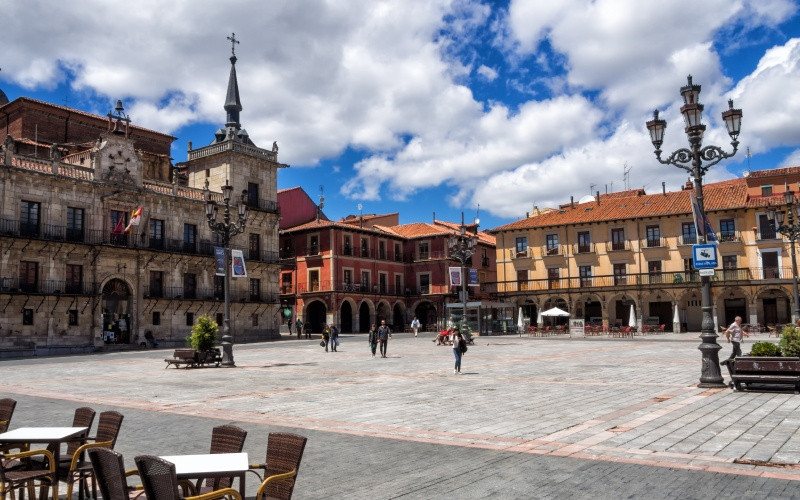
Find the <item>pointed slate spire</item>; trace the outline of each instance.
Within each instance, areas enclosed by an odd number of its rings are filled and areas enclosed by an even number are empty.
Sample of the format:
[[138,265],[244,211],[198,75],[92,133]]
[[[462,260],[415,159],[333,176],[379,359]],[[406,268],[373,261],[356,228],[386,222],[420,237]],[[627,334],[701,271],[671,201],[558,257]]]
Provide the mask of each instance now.
[[230,58],[231,63],[231,67],[225,103],[224,108],[227,113],[226,127],[233,127],[238,130],[240,128],[239,113],[242,109],[239,93],[235,67],[237,59],[235,55],[235,44],[241,43],[235,37],[235,33],[226,38],[231,41],[232,49],[232,54]]

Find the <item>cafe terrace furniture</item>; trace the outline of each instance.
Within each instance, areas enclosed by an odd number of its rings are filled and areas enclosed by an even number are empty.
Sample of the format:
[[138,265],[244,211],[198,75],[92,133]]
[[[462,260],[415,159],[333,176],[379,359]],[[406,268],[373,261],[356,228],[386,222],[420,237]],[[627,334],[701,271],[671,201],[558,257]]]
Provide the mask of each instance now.
[[268,443],[265,463],[249,465],[251,469],[258,475],[255,469],[264,470],[263,481],[259,488],[255,500],[261,500],[265,498],[272,499],[290,500],[292,495],[304,449],[307,441],[306,437],[290,433],[269,433],[268,438]]
[[[213,428],[210,450],[210,454],[231,453],[241,453],[243,449],[245,440],[247,436],[247,431],[239,427],[232,425],[221,425]],[[232,477],[221,477],[209,478],[211,477],[198,479],[195,488],[197,493],[203,493],[230,487],[232,486]],[[205,486],[202,485],[205,478]]]
[[[115,445],[124,416],[117,411],[104,411],[99,416],[97,432],[95,436],[86,438],[86,442],[78,447],[73,454],[68,464],[59,464],[60,472],[65,475],[67,483],[67,500],[71,500],[74,482],[79,482],[79,495],[87,489],[87,479],[93,475],[93,469],[91,463],[83,455],[89,449],[99,447],[113,449]],[[96,481],[92,481],[92,497],[96,499]]]
[[[242,495],[231,487],[195,496],[185,497],[180,494],[179,487],[179,471],[182,470],[184,478],[188,479],[187,474],[192,478],[207,477],[219,472],[217,465],[224,465],[218,458],[231,458],[230,455],[241,455],[236,459],[230,461],[237,468],[242,467],[239,463],[243,457],[245,470],[247,466],[247,453],[238,454],[190,455],[167,457],[159,457],[147,455],[138,456],[134,459],[141,477],[145,493],[148,499],[167,500],[206,500],[217,499],[242,500]],[[231,470],[222,470],[222,474],[231,476]],[[243,489],[244,485],[242,470],[241,475]]]
[[0,432],[6,432],[8,428],[11,419],[13,415],[16,404],[15,400],[8,398],[0,399]]
[[[58,500],[58,483],[56,462],[51,452],[44,449],[39,450],[32,450],[11,454],[0,454],[0,500],[6,500],[8,494],[11,493],[11,498],[15,498],[14,490],[24,487],[28,489],[28,498],[35,499],[35,488],[38,484],[43,493],[45,488],[52,489],[52,499]],[[5,465],[20,462],[39,455],[43,456],[48,465],[48,469],[25,469],[21,468],[7,469]]]
[[128,485],[127,478],[139,474],[137,469],[125,470],[123,456],[116,451],[106,448],[91,448],[87,453],[94,470],[95,475],[103,500],[127,500],[140,496],[144,491],[141,485],[132,487]]

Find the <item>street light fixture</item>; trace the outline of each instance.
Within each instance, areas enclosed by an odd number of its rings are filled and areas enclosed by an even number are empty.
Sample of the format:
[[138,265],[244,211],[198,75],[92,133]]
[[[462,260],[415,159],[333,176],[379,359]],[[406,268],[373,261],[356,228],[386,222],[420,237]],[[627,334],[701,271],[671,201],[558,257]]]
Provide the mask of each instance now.
[[448,245],[450,252],[450,257],[461,263],[461,283],[460,300],[463,306],[462,324],[462,328],[467,325],[467,299],[468,295],[467,288],[467,282],[468,278],[465,274],[465,267],[467,262],[471,257],[477,244],[477,236],[466,236],[466,227],[464,223],[464,215],[462,211],[462,220],[459,229],[459,233],[452,235],[449,240]]
[[[770,206],[767,211],[767,217],[774,225],[776,231],[788,237],[790,242],[793,277],[794,306],[792,321],[794,325],[800,317],[800,300],[798,290],[798,272],[795,247],[795,243],[800,237],[800,204],[796,203],[794,193],[787,188],[784,193],[784,199],[788,216],[787,224],[784,224],[784,211],[778,211],[776,207]],[[795,216],[797,216],[797,222],[795,222]]]
[[231,220],[230,204],[233,188],[226,179],[226,184],[221,187],[224,205],[223,221],[219,223],[216,219],[218,207],[215,201],[211,199],[210,192],[206,191],[206,202],[205,211],[209,227],[213,233],[220,236],[224,250],[224,315],[222,342],[223,353],[221,364],[227,367],[234,367],[233,348],[233,338],[230,327],[230,292],[231,256],[230,241],[232,237],[244,231],[246,223],[248,210],[247,205],[247,191],[243,190],[238,208],[238,221]]
[[[699,101],[701,86],[693,84],[689,74],[687,85],[679,89],[685,103],[680,109],[685,121],[685,131],[691,148],[681,148],[671,153],[667,159],[661,159],[661,147],[667,122],[659,118],[659,111],[655,110],[653,120],[646,122],[654,147],[657,160],[664,165],[670,164],[686,170],[694,177],[695,191],[699,211],[700,223],[705,224],[705,216],[703,200],[702,179],[709,168],[724,159],[734,156],[738,149],[738,136],[740,132],[742,113],[741,109],[734,109],[732,100],[728,100],[729,108],[721,114],[732,141],[733,152],[728,153],[717,146],[709,145],[702,148],[702,139],[706,127],[701,120],[704,107]],[[718,363],[718,351],[722,348],[716,341],[717,337],[712,317],[710,276],[701,276],[702,289],[701,298],[702,317],[700,350],[702,354],[702,366],[699,387],[725,387]],[[707,243],[705,227],[700,232],[700,243]]]

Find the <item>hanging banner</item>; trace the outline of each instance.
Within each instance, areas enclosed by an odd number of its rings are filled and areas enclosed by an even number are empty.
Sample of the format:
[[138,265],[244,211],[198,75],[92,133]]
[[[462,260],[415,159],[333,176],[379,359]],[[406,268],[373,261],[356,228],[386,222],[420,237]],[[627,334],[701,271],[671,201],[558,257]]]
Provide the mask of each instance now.
[[215,274],[218,276],[225,276],[225,253],[224,248],[215,246],[214,250],[216,261],[216,270]]
[[232,267],[233,271],[232,276],[234,278],[243,277],[247,277],[245,263],[243,255],[243,251],[240,249],[231,249],[232,261]]
[[461,269],[460,267],[450,267],[449,269],[450,283],[451,287],[460,287],[462,282]]
[[468,285],[471,286],[479,286],[478,278],[478,274],[476,269],[469,269],[469,280]]

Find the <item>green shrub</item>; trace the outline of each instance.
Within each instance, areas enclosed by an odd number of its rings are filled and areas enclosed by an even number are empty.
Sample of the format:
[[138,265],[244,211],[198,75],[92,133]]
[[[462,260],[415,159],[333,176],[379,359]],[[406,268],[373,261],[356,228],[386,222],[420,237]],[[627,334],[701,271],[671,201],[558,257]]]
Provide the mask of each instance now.
[[800,329],[793,326],[787,326],[782,329],[781,334],[780,347],[784,356],[796,357],[800,356]]
[[218,330],[218,324],[207,315],[199,316],[196,324],[192,327],[191,334],[186,339],[191,347],[199,351],[204,351],[211,350],[216,343]]
[[771,342],[758,342],[753,344],[751,349],[750,356],[780,356],[780,350],[779,346]]

